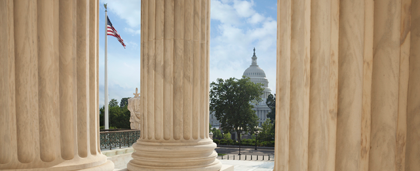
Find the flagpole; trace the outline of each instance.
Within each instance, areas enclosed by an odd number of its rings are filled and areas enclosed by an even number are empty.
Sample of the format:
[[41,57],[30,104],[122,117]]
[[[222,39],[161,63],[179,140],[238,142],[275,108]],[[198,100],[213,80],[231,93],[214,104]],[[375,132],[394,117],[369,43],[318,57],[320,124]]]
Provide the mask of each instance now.
[[107,20],[107,4],[104,4],[105,10],[105,85],[105,91],[104,95],[105,103],[105,129],[109,129],[109,119],[108,98],[108,92],[107,75]]

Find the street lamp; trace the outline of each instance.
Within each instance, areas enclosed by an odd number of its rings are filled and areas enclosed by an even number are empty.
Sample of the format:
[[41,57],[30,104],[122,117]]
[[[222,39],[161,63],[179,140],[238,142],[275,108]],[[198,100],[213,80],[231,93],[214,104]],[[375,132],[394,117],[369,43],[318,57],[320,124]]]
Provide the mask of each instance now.
[[257,141],[258,135],[258,130],[256,133],[256,139],[255,146],[255,150],[257,150],[257,145],[258,139]]
[[238,154],[240,158],[241,152],[240,154],[241,146],[241,136],[240,132],[242,132],[242,127],[239,127],[238,130],[240,130],[238,135],[237,136],[239,139],[239,154]]
[[241,139],[240,134],[238,135],[239,139],[239,155],[238,153],[239,157],[240,159],[241,152],[240,154],[241,146]]
[[256,139],[255,146],[255,150],[257,150],[257,145],[258,139],[257,141],[258,135],[259,130],[258,132],[258,126],[255,126],[256,132]]

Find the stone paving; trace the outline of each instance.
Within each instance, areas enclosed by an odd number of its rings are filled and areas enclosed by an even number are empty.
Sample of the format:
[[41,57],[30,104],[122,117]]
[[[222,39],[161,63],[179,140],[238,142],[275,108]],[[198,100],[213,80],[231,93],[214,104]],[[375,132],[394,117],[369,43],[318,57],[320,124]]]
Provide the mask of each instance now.
[[[217,147],[216,150],[219,153],[223,153],[227,155],[223,156],[218,156],[218,158],[222,164],[233,165],[234,167],[234,171],[264,171],[273,170],[274,166],[274,149],[269,149],[259,148],[256,150],[253,148],[241,148],[241,156],[238,155],[239,150],[238,148],[224,147]],[[101,152],[108,157],[108,160],[113,161],[115,166],[115,171],[127,171],[126,167],[128,162],[132,159],[131,154],[134,149],[131,147],[125,148],[119,149],[119,148],[111,150],[105,150]]]
[[231,165],[235,166],[234,167],[234,171],[272,171],[274,168],[274,161],[254,161],[228,160],[220,160],[222,164]]

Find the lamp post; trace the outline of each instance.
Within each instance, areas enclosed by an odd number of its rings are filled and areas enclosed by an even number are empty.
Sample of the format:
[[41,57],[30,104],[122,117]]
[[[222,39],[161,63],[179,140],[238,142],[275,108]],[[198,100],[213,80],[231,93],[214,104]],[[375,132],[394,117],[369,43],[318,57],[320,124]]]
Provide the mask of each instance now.
[[240,132],[239,133],[237,136],[239,140],[239,154],[238,154],[240,158],[241,152],[240,154],[241,146],[241,136],[240,131],[241,133],[243,129],[241,128],[243,127],[239,127],[238,130],[241,130],[236,133]]
[[258,132],[258,126],[255,126],[256,134],[256,138],[255,136],[256,140],[255,145],[255,150],[257,150],[257,145],[258,141],[257,137],[258,139],[258,134],[259,130]]
[[255,146],[255,150],[257,150],[257,145],[258,139],[257,141],[258,135],[258,130],[256,133],[256,139]]
[[239,154],[238,154],[240,158],[241,152],[240,154],[241,146],[241,139],[240,134],[238,134],[239,142]]

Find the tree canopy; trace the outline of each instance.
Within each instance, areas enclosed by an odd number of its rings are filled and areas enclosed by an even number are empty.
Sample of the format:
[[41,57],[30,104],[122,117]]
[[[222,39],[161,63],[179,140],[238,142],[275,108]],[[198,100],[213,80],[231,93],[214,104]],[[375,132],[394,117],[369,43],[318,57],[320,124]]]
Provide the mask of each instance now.
[[258,118],[255,112],[252,108],[254,107],[252,102],[260,102],[261,100],[260,96],[263,94],[262,84],[255,84],[251,82],[249,77],[242,77],[242,79],[230,78],[225,80],[221,79],[217,79],[217,82],[212,82],[210,85],[210,111],[215,113],[216,118],[218,119],[221,125],[222,130],[226,133],[231,132],[236,132],[239,142],[241,137],[239,136],[242,131],[247,132],[252,132],[258,124]]
[[222,139],[223,137],[223,136],[220,130],[215,128],[211,128],[213,129],[210,129],[213,134],[213,139]]
[[223,135],[223,139],[227,140],[231,139],[231,135],[228,131],[228,133],[221,134]]
[[263,121],[261,132],[258,134],[258,138],[259,140],[268,141],[274,141],[275,134],[274,131],[274,124],[269,120],[271,119],[266,119],[264,123]]
[[[127,105],[121,107],[118,105],[118,101],[116,99],[112,99],[109,103],[109,126],[115,128],[119,128],[130,129],[130,112],[127,108]],[[100,126],[104,126],[104,106],[100,108]]]
[[109,107],[113,107],[118,106],[118,101],[115,99],[111,99],[111,101],[109,103]]
[[275,121],[275,109],[276,105],[275,107],[276,103],[276,94],[272,95],[274,94],[270,94],[267,99],[266,102],[267,106],[272,110],[267,114],[268,119],[269,117],[271,121],[273,124]]
[[128,99],[131,97],[125,97],[127,98],[122,98],[120,102],[120,108],[121,108],[128,105]]

